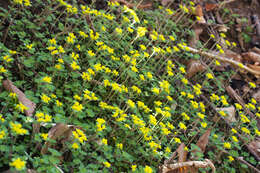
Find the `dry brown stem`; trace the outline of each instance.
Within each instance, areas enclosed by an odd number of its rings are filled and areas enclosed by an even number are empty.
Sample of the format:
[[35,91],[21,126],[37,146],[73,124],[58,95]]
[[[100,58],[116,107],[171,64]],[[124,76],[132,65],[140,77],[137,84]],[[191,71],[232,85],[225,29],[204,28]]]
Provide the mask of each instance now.
[[[257,71],[246,66],[232,59],[230,59],[227,57],[222,57],[222,56],[207,52],[195,49],[191,47],[187,47],[190,51],[191,53],[198,54],[205,57],[220,60],[218,61],[226,62],[231,64],[244,70],[257,76],[260,76],[260,71]],[[241,64],[243,67],[241,68]]]

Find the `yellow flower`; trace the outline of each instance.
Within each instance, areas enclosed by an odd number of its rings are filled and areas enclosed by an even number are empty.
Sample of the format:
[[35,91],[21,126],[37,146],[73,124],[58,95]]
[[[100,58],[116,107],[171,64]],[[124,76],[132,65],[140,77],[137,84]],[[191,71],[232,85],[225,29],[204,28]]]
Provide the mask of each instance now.
[[50,103],[48,102],[52,99],[51,98],[44,94],[41,96],[41,100],[45,103]]
[[167,8],[165,11],[169,14],[167,15],[172,15],[174,12],[170,9]]
[[223,54],[225,53],[223,49],[219,49],[219,51],[222,55]]
[[55,67],[56,69],[60,70],[62,68],[61,64],[56,64]]
[[228,156],[229,161],[232,162],[234,159],[232,156]]
[[182,78],[181,80],[185,85],[188,84],[188,80],[186,78]]
[[20,103],[16,105],[16,109],[20,110],[22,113],[25,112],[23,111],[28,109],[28,108],[20,102],[18,102]]
[[140,45],[139,45],[141,49],[142,50],[146,50],[146,46],[142,44]]
[[128,106],[132,108],[135,108],[135,103],[133,101],[129,99],[127,102]]
[[229,149],[231,148],[231,144],[228,142],[226,142],[223,144],[224,148]]
[[83,132],[82,130],[76,128],[76,130],[74,131],[72,131],[73,136],[77,139],[78,139],[80,143],[84,143],[82,142],[87,141],[87,137],[86,136]]
[[20,158],[17,158],[13,160],[10,164],[10,166],[12,166],[16,168],[16,170],[18,170],[19,171],[24,169],[25,167],[26,161],[21,160]]
[[187,128],[185,124],[181,122],[179,124],[180,129],[182,129],[186,130]]
[[153,77],[151,72],[147,72],[146,74],[149,79],[153,79],[151,78]]
[[233,133],[237,133],[237,129],[236,131],[233,127],[231,130]]
[[116,28],[115,31],[117,34],[121,35],[123,31],[122,30],[121,28]]
[[97,127],[97,131],[103,131],[101,130],[105,129],[106,125],[105,127],[105,123],[106,121],[105,120],[101,118],[97,118],[96,123]]
[[234,142],[238,142],[238,140],[236,136],[232,136],[232,138]]
[[181,140],[179,138],[175,137],[174,139],[176,143],[181,143]]
[[1,114],[0,115],[0,120],[1,122],[5,122],[5,120]]
[[9,49],[9,53],[13,55],[17,53],[16,51],[10,50]]
[[41,133],[41,137],[45,140],[47,140],[48,136],[48,133]]
[[119,143],[116,145],[117,147],[118,148],[121,150],[123,149],[123,144],[122,143]]
[[220,35],[223,39],[224,38],[227,36],[223,33],[220,33]]
[[136,170],[137,166],[138,165],[132,165],[131,167],[133,172]]
[[214,39],[215,39],[215,35],[211,34],[210,37]]
[[238,65],[240,68],[244,68],[244,65],[242,63],[238,63]]
[[144,169],[144,172],[147,173],[152,173],[153,172],[152,168],[146,165]]
[[224,117],[227,115],[224,111],[219,111],[219,114]]
[[3,58],[3,61],[4,59],[7,63],[8,62],[12,61],[12,57],[11,59],[9,55],[5,55]]
[[108,162],[104,162],[102,163],[106,166],[104,167],[110,168],[111,166],[112,165]]
[[14,0],[15,5],[16,4],[18,4],[22,5],[23,1],[24,0]]
[[78,149],[79,147],[79,145],[78,144],[74,142],[71,147],[74,149]]
[[255,129],[255,134],[259,136],[260,136],[260,131],[257,129]]
[[89,50],[88,53],[88,55],[92,57],[96,55],[95,54],[92,50]]
[[6,135],[5,131],[3,130],[1,131],[0,132],[0,139],[3,139]]
[[245,133],[250,134],[250,129],[249,131],[246,127],[242,127],[241,130]]
[[220,62],[217,60],[216,59],[215,64],[216,66],[220,66]]
[[139,76],[140,80],[144,81],[145,79],[144,75],[140,74]]
[[103,138],[102,141],[103,144],[106,145],[107,145],[107,139]]
[[249,82],[249,86],[252,88],[256,88],[256,87],[255,83],[251,82]]
[[158,95],[159,95],[160,91],[159,88],[153,88],[152,91],[153,92]]
[[175,41],[176,40],[173,36],[169,36],[170,40]]
[[167,153],[171,153],[171,149],[168,147],[166,147],[165,152]]
[[197,112],[197,116],[201,118],[202,119],[204,119],[205,115],[199,112]]
[[137,30],[137,36],[139,37],[143,37],[147,31],[148,30],[144,27],[138,27]]
[[32,49],[33,44],[28,44],[30,45],[26,45],[26,48],[30,50]]
[[134,31],[131,27],[128,27],[127,30],[131,33],[135,32]]
[[18,123],[16,123],[10,122],[10,124],[12,131],[13,131],[17,134],[19,135],[23,135],[27,133],[28,131],[26,129],[22,128],[22,125]]
[[152,125],[156,125],[157,121],[157,120],[153,115],[149,115],[149,121]]
[[50,39],[49,40],[50,44],[54,44],[55,46],[56,42],[56,39],[54,38]]
[[42,81],[48,83],[52,83],[52,78],[48,76],[47,76],[43,78]]
[[42,112],[38,112],[34,115],[37,117],[37,121],[40,122],[45,122],[45,123],[53,121],[52,120],[52,116],[48,115],[49,114],[45,114]]
[[76,101],[72,106],[71,108],[76,111],[81,111],[83,109],[83,105]]
[[73,70],[79,70],[80,68],[79,64],[78,66],[77,64],[74,60],[70,65]]
[[0,73],[5,73],[7,71],[4,67],[0,67]]
[[58,100],[56,100],[56,104],[59,108],[60,107],[63,105],[62,102],[61,102]]
[[80,101],[81,99],[81,97],[80,96],[76,94],[76,95],[73,96],[74,99]]
[[237,110],[241,110],[242,108],[242,106],[240,104],[236,103],[235,102],[235,106]]
[[213,79],[214,78],[212,74],[211,73],[207,73],[206,76],[208,79]]

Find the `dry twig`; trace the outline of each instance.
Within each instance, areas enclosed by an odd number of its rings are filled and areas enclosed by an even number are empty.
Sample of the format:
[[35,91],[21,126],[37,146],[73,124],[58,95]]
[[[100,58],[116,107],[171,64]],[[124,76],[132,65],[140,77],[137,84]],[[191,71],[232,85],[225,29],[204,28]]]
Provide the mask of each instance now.
[[244,70],[257,76],[260,76],[260,71],[257,71],[244,65],[239,62],[236,61],[232,59],[230,59],[226,57],[222,57],[219,55],[214,54],[212,53],[206,52],[192,48],[193,47],[187,47],[191,53],[198,54],[202,56],[208,57],[209,58],[216,59],[220,61],[229,63],[233,65],[243,69]]
[[177,163],[173,164],[165,165],[162,166],[162,173],[167,173],[168,171],[172,171],[177,169],[185,167],[200,168],[205,168],[210,167],[212,169],[212,173],[215,173],[216,171],[214,164],[209,160],[207,159],[204,160],[206,161],[192,161]]

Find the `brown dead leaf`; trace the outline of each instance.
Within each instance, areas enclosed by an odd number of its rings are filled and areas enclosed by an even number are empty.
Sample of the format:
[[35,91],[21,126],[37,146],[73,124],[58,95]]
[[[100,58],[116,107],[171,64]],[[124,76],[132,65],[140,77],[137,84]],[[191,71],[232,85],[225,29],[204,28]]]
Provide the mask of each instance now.
[[14,85],[13,84],[10,80],[7,79],[3,81],[3,84],[4,88],[10,92],[16,93],[19,101],[25,106],[28,108],[28,109],[24,111],[27,116],[32,116],[36,106],[36,104],[31,101],[27,98],[26,97],[24,93]]
[[205,6],[205,10],[208,11],[206,12],[211,11],[217,8],[218,6],[218,4],[216,3],[206,3]]
[[240,46],[243,51],[245,51],[244,40],[243,36],[241,32],[239,32],[238,35],[238,41]]
[[225,56],[230,58],[238,62],[241,62],[242,60],[242,58],[240,54],[237,54],[237,53],[230,50],[226,50],[225,52]]
[[[62,138],[62,140],[60,141],[64,142],[69,139],[72,133],[72,127],[71,129],[68,125],[61,123],[59,123],[57,124],[51,128],[49,132],[48,133],[48,138],[54,140],[58,141],[57,140]],[[41,154],[46,154],[48,150],[49,147],[51,147],[51,143],[47,141],[44,145],[42,149],[41,150]]]
[[252,98],[254,98],[258,104],[259,102],[260,104],[260,89],[258,89],[257,92],[255,92],[252,96]]
[[218,25],[217,28],[218,31],[221,32],[227,32],[229,28],[230,27],[228,27],[224,25]]
[[203,31],[203,29],[201,25],[196,25],[194,28],[194,30],[195,36],[192,36],[189,41],[189,45],[192,47],[196,47],[197,44],[200,38],[200,35]]
[[177,151],[178,155],[178,162],[185,162],[186,161],[188,152],[185,150],[185,145],[186,144],[182,143],[181,144],[176,151]]
[[244,59],[244,60],[255,63],[260,63],[260,54],[258,54],[254,52],[245,52],[247,53],[243,53],[242,55]]
[[206,20],[204,18],[203,10],[201,6],[202,5],[197,5],[195,8],[195,15],[199,17],[200,19],[198,22],[198,23],[203,24],[207,23],[206,22]]
[[[252,69],[256,71],[260,71],[260,66],[256,65],[254,65],[248,64],[247,66]],[[260,78],[260,76],[259,75],[255,75],[256,78]]]
[[260,156],[260,139],[258,139],[249,143],[248,147],[256,153],[259,158]]
[[196,73],[205,71],[207,69],[205,65],[204,65],[198,60],[190,60],[188,63],[187,68],[187,72],[186,77],[189,78],[190,78],[196,74]]
[[258,54],[260,54],[260,49],[256,47],[254,47],[250,50]]
[[204,153],[209,140],[208,138],[209,138],[211,131],[211,129],[208,129],[199,139],[196,145],[201,149],[202,153]]
[[166,6],[171,2],[173,1],[171,0],[161,0],[161,4],[164,6]]
[[229,106],[231,107],[220,108],[216,108],[217,111],[223,111],[227,113],[227,114],[228,115],[223,118],[229,122],[229,123],[236,122],[235,114],[236,110],[235,112],[235,107],[233,106]]

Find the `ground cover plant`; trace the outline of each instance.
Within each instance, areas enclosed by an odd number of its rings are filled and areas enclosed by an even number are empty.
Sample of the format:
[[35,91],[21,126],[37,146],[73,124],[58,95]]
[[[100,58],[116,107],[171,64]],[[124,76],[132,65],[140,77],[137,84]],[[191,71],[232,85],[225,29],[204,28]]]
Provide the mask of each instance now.
[[[245,66],[239,62],[237,69],[225,72],[213,71],[223,64],[218,60],[205,58],[198,53],[193,53],[188,45],[188,37],[194,35],[191,29],[201,18],[193,15],[195,4],[191,1],[185,1],[175,9],[161,6],[158,1],[153,4],[153,10],[131,8],[116,1],[110,2],[98,10],[95,3],[86,4],[79,1],[51,0],[42,1],[12,0],[7,8],[0,8],[0,25],[2,42],[0,44],[1,103],[0,110],[0,170],[50,172],[157,172],[164,161],[169,159],[180,144],[193,160],[200,161],[207,159],[214,163],[217,172],[251,172],[258,163],[255,156],[248,151],[248,144],[260,135],[256,119],[260,117],[260,106],[254,98],[249,98],[243,106],[226,94],[225,86],[229,84],[232,75],[239,73]],[[205,61],[205,70],[190,76],[186,62],[191,60],[196,61],[201,60]],[[213,49],[222,55],[224,51],[219,40],[215,40],[215,35],[210,35],[207,42],[214,42]],[[196,144],[199,138],[208,133],[207,149],[203,151]],[[236,42],[228,41],[225,34],[221,32],[221,37],[230,49],[236,49]],[[197,49],[207,51],[205,44],[198,41]],[[247,85],[252,89],[259,87],[251,80]],[[200,172],[210,171],[212,168],[200,168]],[[232,105],[234,109],[233,117],[228,110]],[[240,157],[252,167],[240,162]],[[249,111],[255,116],[249,116]]]

